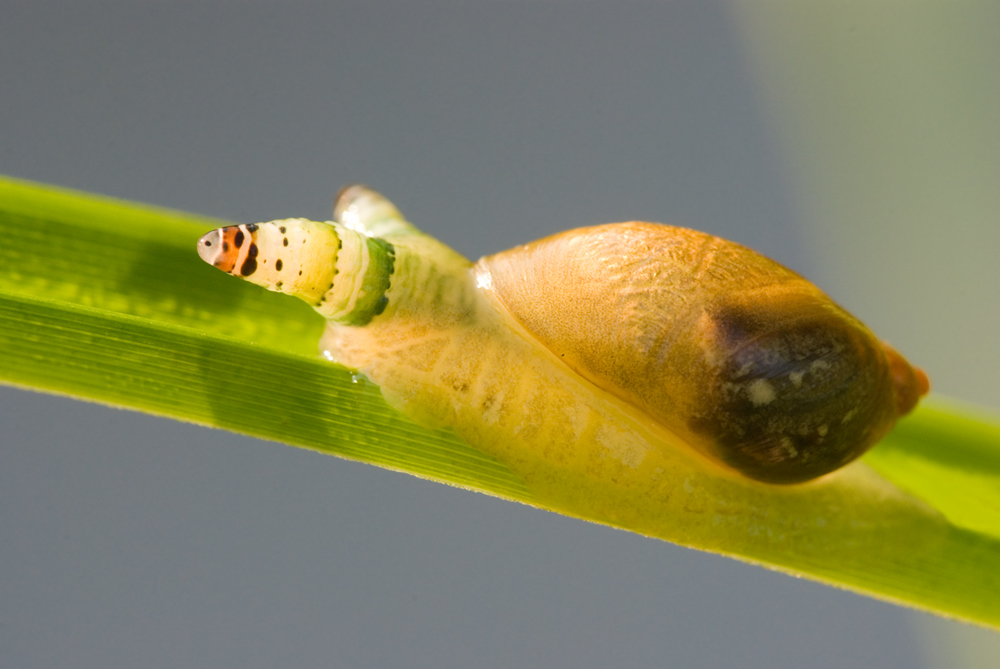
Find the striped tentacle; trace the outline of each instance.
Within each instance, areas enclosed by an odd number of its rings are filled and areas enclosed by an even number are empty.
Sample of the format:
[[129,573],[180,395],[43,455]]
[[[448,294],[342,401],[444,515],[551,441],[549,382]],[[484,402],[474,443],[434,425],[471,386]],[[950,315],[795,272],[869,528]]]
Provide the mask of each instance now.
[[308,303],[327,319],[349,325],[365,325],[387,308],[389,291],[395,267],[395,247],[389,242],[348,228],[338,223],[309,221],[304,219],[286,219],[267,223],[230,226],[209,232],[199,240],[198,249],[202,259],[221,270],[272,290],[296,296]]

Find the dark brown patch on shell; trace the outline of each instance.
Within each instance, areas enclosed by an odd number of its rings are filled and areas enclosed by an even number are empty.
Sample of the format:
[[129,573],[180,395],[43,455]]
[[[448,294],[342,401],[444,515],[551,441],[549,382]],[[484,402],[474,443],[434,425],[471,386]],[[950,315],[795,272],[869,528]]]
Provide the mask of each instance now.
[[884,351],[862,326],[833,307],[794,298],[774,301],[767,309],[758,304],[727,304],[710,315],[716,334],[702,404],[687,425],[697,434],[707,438],[716,457],[751,478],[772,483],[795,483],[815,478],[838,468],[860,456],[885,433],[895,420],[893,392]]

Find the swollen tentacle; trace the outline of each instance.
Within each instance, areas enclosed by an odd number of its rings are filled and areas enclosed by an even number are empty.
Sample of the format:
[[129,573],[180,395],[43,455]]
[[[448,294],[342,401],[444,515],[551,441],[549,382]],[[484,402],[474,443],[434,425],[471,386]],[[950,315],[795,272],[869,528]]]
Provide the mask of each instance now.
[[443,306],[452,313],[468,313],[473,292],[468,280],[469,261],[407,222],[391,202],[366,186],[355,185],[344,189],[335,200],[335,222],[314,222],[303,219],[286,219],[266,223],[231,226],[212,231],[199,239],[198,250],[202,259],[221,270],[271,290],[297,296],[315,308],[317,312],[337,326],[364,326],[396,305],[405,304],[409,312],[440,311]]
[[293,295],[307,302],[328,320],[351,325],[365,325],[385,310],[395,264],[395,249],[391,243],[331,222],[314,222],[302,219],[286,219],[267,223],[230,226],[209,232],[199,240],[198,249],[202,259],[223,271],[274,291]]

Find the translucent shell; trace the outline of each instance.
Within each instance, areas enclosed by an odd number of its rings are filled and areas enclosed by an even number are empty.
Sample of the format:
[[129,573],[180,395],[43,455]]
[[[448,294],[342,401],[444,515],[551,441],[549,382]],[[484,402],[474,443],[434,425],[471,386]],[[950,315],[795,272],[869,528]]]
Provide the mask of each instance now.
[[707,456],[754,479],[771,483],[800,483],[833,471],[863,454],[890,430],[898,417],[910,411],[929,387],[927,378],[811,283],[790,270],[741,245],[696,231],[663,225],[633,222],[599,226],[566,232],[480,260],[476,268],[478,281],[535,340],[584,378],[644,412]]

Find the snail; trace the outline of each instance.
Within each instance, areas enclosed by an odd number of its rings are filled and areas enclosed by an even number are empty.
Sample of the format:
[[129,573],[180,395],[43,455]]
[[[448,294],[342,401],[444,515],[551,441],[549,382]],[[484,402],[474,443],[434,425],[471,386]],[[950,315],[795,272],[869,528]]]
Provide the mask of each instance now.
[[[641,460],[651,448],[688,448],[723,473],[770,484],[806,483],[840,468],[866,452],[930,390],[927,377],[805,278],[748,248],[702,232],[654,223],[628,222],[572,230],[472,262],[408,224],[390,202],[365,186],[350,186],[337,195],[333,223],[291,219],[221,228],[204,235],[197,244],[201,258],[216,268],[266,288],[302,298],[329,322],[320,347],[327,358],[368,375],[390,402],[426,425],[449,425],[470,442],[497,453],[501,440],[523,436],[558,461],[577,439],[599,444],[626,464]],[[643,445],[614,446],[600,423],[608,416],[620,416],[656,436]]]

